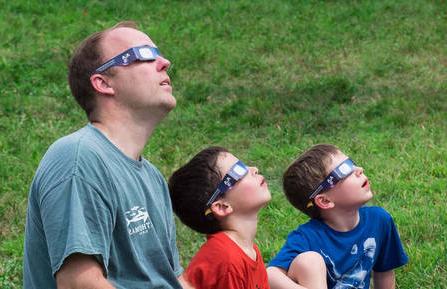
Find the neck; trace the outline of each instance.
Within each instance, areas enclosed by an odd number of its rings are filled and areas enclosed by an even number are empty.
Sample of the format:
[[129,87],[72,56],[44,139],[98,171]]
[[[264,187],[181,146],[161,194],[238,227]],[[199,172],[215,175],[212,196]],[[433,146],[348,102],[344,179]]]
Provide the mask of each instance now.
[[119,98],[116,94],[108,95],[104,95],[98,94],[95,99],[96,101],[96,109],[92,114],[91,123],[107,136],[111,142],[117,146],[124,154],[133,159],[139,159],[144,148],[158,123],[167,115],[172,108],[157,106],[129,104],[122,100],[123,96]]
[[126,155],[131,158],[136,160],[140,159],[143,150],[158,122],[154,121],[138,122],[131,118],[123,117],[120,118],[116,117],[109,118],[107,117],[103,117],[97,120],[92,120],[91,123],[97,128],[116,146]]
[[257,214],[253,216],[244,216],[240,217],[236,216],[229,216],[222,225],[225,229],[224,231],[251,259],[256,260],[256,252],[253,247],[257,229],[258,218]]
[[360,220],[359,213],[358,209],[351,209],[349,210],[332,210],[328,212],[322,212],[322,218],[324,222],[330,227],[335,230],[341,232],[345,232],[353,230],[358,224]]

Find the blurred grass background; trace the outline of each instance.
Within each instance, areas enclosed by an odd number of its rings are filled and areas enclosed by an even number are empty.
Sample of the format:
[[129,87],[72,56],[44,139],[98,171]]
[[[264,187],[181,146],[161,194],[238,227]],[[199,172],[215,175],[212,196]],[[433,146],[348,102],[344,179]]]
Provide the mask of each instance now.
[[[200,149],[210,145],[223,145],[249,164],[257,166],[268,179],[273,199],[261,214],[257,240],[266,262],[280,249],[288,232],[307,219],[291,207],[282,194],[280,180],[283,171],[296,156],[313,144],[327,142],[338,146],[364,167],[376,194],[371,204],[383,206],[393,215],[411,262],[397,272],[398,288],[447,288],[447,207],[443,201],[447,192],[447,45],[447,6],[445,1],[386,1],[80,1],[0,1],[0,288],[21,288],[24,226],[28,191],[35,169],[48,146],[58,138],[85,125],[86,119],[70,94],[66,81],[67,63],[75,46],[90,33],[113,25],[120,20],[134,19],[173,64],[170,73],[178,106],[155,132],[145,151],[145,157],[159,167],[166,177]],[[205,238],[178,224],[178,243],[183,265],[187,264]]]

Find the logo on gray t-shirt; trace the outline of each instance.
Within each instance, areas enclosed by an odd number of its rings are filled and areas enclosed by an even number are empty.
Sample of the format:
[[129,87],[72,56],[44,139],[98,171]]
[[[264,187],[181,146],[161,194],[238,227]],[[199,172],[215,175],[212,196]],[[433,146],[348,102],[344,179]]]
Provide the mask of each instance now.
[[128,232],[130,236],[136,234],[140,235],[148,233],[148,230],[152,228],[152,223],[146,208],[139,206],[134,206],[129,210],[125,212],[126,221],[127,221]]

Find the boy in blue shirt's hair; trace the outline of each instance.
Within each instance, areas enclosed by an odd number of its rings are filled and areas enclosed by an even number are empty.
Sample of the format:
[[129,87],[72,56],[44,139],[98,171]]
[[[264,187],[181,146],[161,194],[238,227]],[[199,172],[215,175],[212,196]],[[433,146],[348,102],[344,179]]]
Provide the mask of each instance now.
[[[289,234],[283,247],[269,264],[268,273],[271,288],[303,288],[300,284],[311,274],[321,276],[326,275],[327,288],[369,288],[371,273],[373,277],[375,289],[388,288],[395,288],[395,278],[394,269],[407,263],[408,258],[402,246],[396,227],[390,214],[380,207],[363,207],[373,196],[368,179],[361,168],[335,146],[327,144],[321,144],[312,147],[291,164],[283,176],[283,185],[286,196],[292,205],[312,218],[312,219]],[[321,255],[326,266],[321,266],[318,260]],[[318,288],[326,288],[325,283]],[[307,254],[314,254],[311,259]],[[315,257],[317,252],[320,256]]]

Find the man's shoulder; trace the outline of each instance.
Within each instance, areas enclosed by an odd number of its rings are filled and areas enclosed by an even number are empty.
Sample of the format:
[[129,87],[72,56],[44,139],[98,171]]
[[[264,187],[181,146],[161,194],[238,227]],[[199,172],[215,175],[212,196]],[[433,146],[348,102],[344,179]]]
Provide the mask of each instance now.
[[62,137],[55,141],[48,149],[42,159],[36,172],[36,178],[50,178],[52,183],[58,179],[63,179],[69,176],[77,173],[77,169],[84,163],[90,163],[88,164],[98,163],[98,159],[100,159],[101,151],[98,145],[98,141],[92,134],[88,126],[86,126],[68,135]]
[[86,127],[81,128],[76,131],[57,139],[54,143],[50,145],[44,157],[44,158],[56,155],[60,156],[61,154],[65,156],[68,152],[76,153],[80,146],[84,144],[84,148],[89,146],[85,143],[94,143],[95,141],[92,136],[91,132],[88,126],[84,126]]
[[89,123],[87,125],[74,132],[59,139],[51,145],[47,153],[50,152],[65,155],[73,155],[78,161],[89,162],[104,158],[109,160],[111,155],[117,154],[118,149],[97,129]]

